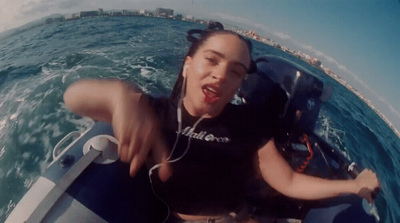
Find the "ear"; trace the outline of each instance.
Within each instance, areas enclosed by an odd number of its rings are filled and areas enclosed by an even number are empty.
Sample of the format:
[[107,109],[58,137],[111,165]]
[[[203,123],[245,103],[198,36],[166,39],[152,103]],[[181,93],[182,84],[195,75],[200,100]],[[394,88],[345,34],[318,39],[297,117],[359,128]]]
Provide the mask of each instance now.
[[192,59],[190,56],[188,56],[185,58],[185,62],[183,68],[182,75],[185,79],[186,77],[188,68],[190,67]]
[[190,56],[186,56],[184,63],[184,65],[190,65],[192,62],[192,57]]
[[189,66],[190,65],[184,65],[182,73],[182,75],[185,79],[186,78],[187,70]]

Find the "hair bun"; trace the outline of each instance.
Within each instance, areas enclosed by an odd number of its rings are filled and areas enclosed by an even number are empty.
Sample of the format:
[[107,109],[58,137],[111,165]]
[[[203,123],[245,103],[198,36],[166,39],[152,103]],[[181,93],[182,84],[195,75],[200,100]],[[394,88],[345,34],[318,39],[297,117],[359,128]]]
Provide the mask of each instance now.
[[224,30],[224,26],[219,22],[215,21],[210,21],[210,22],[206,29],[205,30],[197,29],[192,29],[187,32],[186,39],[190,42],[192,43],[197,41],[203,37],[206,33],[214,31],[219,31]]
[[214,31],[224,30],[224,26],[219,22],[215,21],[210,21],[209,26],[208,24],[207,30]]
[[196,29],[192,29],[188,31],[186,37],[187,40],[192,43],[195,42],[196,42],[203,36],[206,31],[204,30]]

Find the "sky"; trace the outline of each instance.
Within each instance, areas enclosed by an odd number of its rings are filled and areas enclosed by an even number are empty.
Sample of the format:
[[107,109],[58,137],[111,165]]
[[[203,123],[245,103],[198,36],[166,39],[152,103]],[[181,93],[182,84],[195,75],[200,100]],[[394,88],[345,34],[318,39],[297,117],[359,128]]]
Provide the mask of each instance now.
[[59,13],[63,14],[101,8],[105,10],[118,9],[146,9],[153,10],[158,7],[173,8],[175,13],[181,13],[199,18],[217,20],[227,24],[235,24],[245,29],[253,29],[259,34],[297,51],[301,51],[319,59],[325,67],[329,68],[362,94],[380,111],[389,119],[396,129],[400,130],[400,90],[398,86],[400,82],[400,0],[241,0],[167,0],[47,0],[0,0],[0,32],[16,27],[51,14]]

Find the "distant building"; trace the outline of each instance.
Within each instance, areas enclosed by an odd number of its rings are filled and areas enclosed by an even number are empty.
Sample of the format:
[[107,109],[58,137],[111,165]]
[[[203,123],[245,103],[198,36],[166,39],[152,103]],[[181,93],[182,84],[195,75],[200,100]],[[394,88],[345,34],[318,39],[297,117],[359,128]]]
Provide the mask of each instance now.
[[45,23],[48,24],[50,24],[56,22],[61,22],[65,21],[65,17],[63,16],[59,16],[61,17],[57,17],[51,18],[51,17],[46,19]]
[[173,16],[173,11],[172,9],[158,8],[157,8],[155,13],[157,17],[158,16],[168,18]]
[[138,15],[138,11],[127,10],[125,9],[123,10],[122,11],[122,15],[127,16],[131,16]]
[[111,13],[110,11],[110,16],[119,16],[123,15],[122,11],[112,11]]
[[285,46],[281,46],[281,49],[285,52],[289,52],[290,53],[291,52],[289,48]]
[[80,15],[81,18],[86,17],[92,17],[97,16],[99,15],[99,11],[82,11],[81,10]]
[[317,67],[321,67],[322,64],[321,61],[316,58],[311,58],[311,64]]
[[200,24],[204,24],[208,25],[209,23],[209,22],[201,19],[197,19],[194,21]]
[[71,14],[65,15],[65,20],[71,20],[78,19],[80,17],[80,13],[73,13]]
[[154,14],[152,11],[143,9],[140,9],[139,12],[140,15],[149,16],[153,16]]
[[175,19],[180,20],[182,20],[183,17],[182,14],[177,14],[175,17]]
[[194,20],[194,17],[191,15],[186,15],[184,19],[182,20],[186,20],[190,21]]
[[247,36],[256,40],[260,40],[260,36],[253,30],[249,30],[249,33],[248,31]]

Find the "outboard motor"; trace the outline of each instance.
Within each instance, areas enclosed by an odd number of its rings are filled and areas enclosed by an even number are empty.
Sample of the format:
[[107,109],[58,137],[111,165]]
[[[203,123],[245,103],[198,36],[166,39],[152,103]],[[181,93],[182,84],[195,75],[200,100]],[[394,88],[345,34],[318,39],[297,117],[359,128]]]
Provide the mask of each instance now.
[[255,104],[266,103],[279,118],[278,134],[274,137],[276,141],[282,143],[290,138],[301,136],[304,134],[312,134],[316,123],[322,102],[326,97],[322,97],[324,92],[324,86],[323,82],[304,70],[299,68],[290,62],[282,58],[272,57],[261,57],[256,60],[257,71],[249,75],[242,85],[240,90],[239,95],[244,103],[251,103]]

